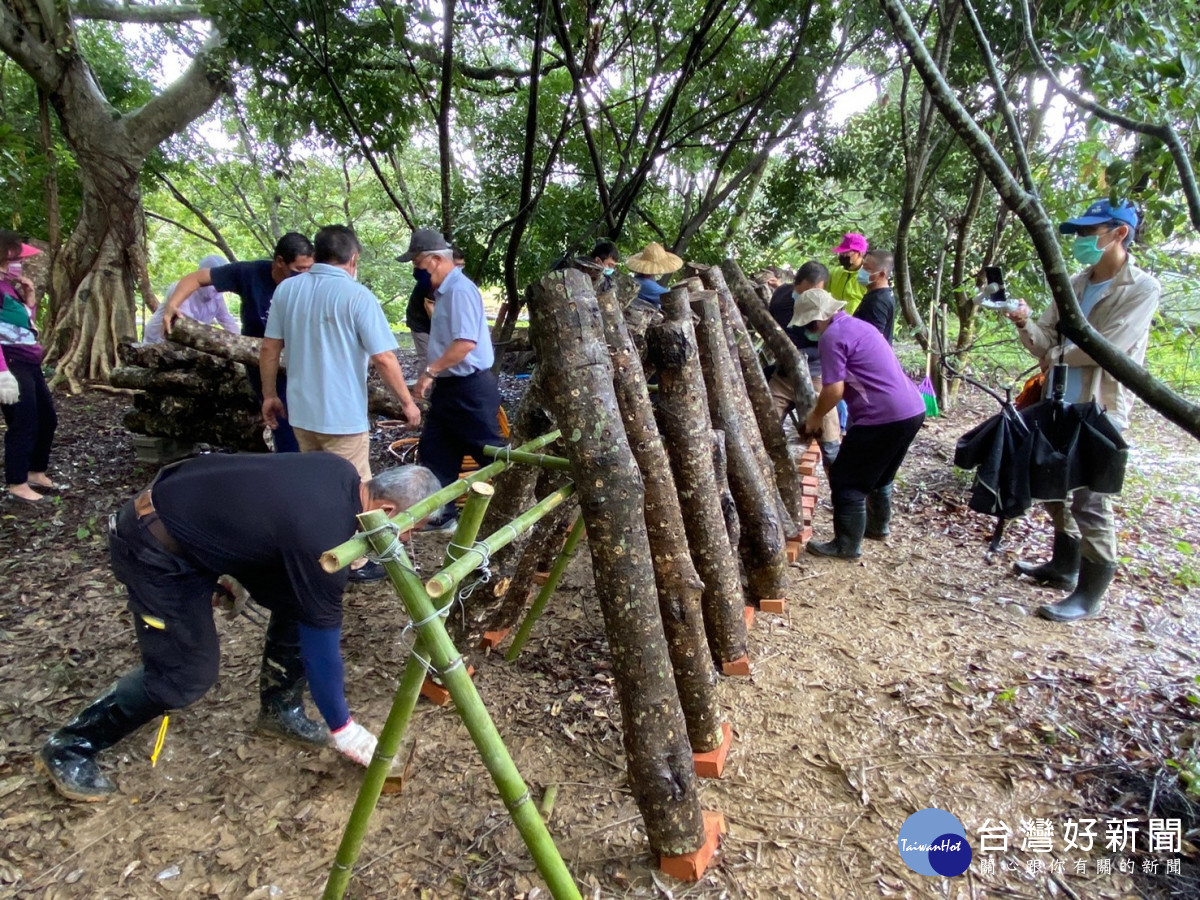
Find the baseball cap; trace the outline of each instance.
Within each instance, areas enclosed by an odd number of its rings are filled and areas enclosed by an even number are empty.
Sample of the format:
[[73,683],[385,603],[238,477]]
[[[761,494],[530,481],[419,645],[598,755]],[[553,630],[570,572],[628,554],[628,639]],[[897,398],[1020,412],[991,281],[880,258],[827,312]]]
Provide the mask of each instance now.
[[1101,199],[1092,203],[1083,214],[1060,224],[1059,229],[1061,234],[1075,234],[1080,228],[1114,222],[1128,225],[1132,231],[1136,230],[1139,219],[1137,211],[1130,201],[1121,201],[1114,206],[1108,199]]
[[837,254],[851,252],[866,253],[869,248],[868,240],[861,234],[857,233],[845,233],[840,245],[832,249],[832,253]]
[[399,262],[410,262],[417,256],[428,252],[451,250],[450,246],[439,231],[432,229],[417,229],[413,231],[408,249],[405,253],[395,258]]

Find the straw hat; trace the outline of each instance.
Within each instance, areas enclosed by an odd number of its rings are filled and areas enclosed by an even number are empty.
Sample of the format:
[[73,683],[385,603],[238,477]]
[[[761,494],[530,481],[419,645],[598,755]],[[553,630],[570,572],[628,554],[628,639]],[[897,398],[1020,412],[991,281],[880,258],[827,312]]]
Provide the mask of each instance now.
[[678,271],[683,265],[683,260],[678,256],[667,251],[660,243],[655,242],[647,245],[641,252],[629,256],[626,261],[627,268],[636,273],[648,275],[660,275]]
[[803,292],[795,300],[792,317],[789,327],[804,327],[815,321],[823,321],[829,319],[837,312],[845,307],[845,303],[836,299],[827,291],[817,288],[813,288]]

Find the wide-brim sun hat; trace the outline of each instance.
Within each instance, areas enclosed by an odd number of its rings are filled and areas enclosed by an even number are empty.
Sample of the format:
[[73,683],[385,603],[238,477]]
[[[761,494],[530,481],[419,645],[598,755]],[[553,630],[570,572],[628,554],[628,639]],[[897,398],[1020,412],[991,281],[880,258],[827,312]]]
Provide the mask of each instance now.
[[828,319],[845,307],[845,302],[836,299],[828,291],[818,288],[814,288],[803,292],[796,298],[793,309],[793,315],[788,327],[804,327],[815,321],[823,321]]
[[660,243],[654,242],[649,244],[641,251],[628,257],[625,264],[628,269],[639,274],[654,275],[660,275],[674,272],[682,268],[683,264],[681,257],[669,252]]

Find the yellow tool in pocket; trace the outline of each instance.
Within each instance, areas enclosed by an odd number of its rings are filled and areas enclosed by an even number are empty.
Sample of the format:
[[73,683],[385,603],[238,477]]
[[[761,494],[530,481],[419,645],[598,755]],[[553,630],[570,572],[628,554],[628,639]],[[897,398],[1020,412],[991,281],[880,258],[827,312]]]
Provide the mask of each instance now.
[[166,628],[165,622],[160,618],[143,614],[141,617],[142,621],[147,625],[158,630],[165,630]]

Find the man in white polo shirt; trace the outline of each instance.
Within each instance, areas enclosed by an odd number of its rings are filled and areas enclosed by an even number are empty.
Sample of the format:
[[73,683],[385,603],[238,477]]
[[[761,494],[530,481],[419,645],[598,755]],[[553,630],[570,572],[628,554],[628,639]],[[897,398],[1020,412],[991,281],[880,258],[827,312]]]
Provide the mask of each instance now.
[[[335,453],[354,464],[364,482],[371,478],[369,459],[369,423],[367,403],[367,365],[369,360],[401,401],[407,423],[414,426],[420,423],[420,412],[413,401],[394,351],[398,345],[375,295],[356,281],[361,246],[352,230],[339,224],[322,228],[315,237],[315,264],[308,273],[286,280],[275,290],[259,358],[263,387],[263,417],[271,428],[281,416],[290,421],[302,452],[323,450]],[[286,409],[276,391],[276,378],[284,347],[288,354],[288,400]]]

